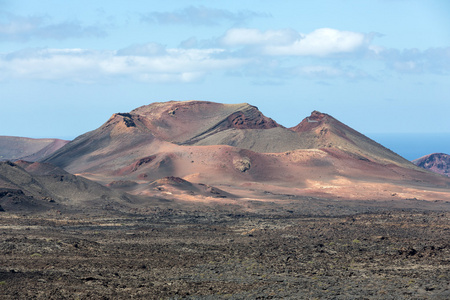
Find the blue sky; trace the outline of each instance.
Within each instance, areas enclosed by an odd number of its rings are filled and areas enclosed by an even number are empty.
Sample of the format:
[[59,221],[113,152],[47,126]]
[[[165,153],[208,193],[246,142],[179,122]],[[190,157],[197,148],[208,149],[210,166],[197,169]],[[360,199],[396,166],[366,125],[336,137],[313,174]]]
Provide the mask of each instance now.
[[115,112],[126,112],[148,103],[172,100],[204,100],[227,103],[247,102],[257,106],[266,115],[287,127],[295,126],[314,109],[328,113],[364,134],[427,133],[450,133],[450,0],[367,0],[269,1],[265,0],[223,1],[50,1],[0,0],[0,90],[1,118],[0,135],[71,138],[98,127]]

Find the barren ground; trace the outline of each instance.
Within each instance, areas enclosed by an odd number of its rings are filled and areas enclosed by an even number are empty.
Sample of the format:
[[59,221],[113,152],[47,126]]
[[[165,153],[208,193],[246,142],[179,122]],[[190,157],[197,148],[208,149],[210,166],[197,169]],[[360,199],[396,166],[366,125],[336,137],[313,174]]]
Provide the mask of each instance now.
[[165,208],[153,208],[144,213],[122,214],[108,212],[86,213],[70,213],[51,211],[44,214],[19,215],[0,211],[0,299],[289,299],[450,299],[450,211],[448,203],[428,204],[427,208],[390,209],[362,202],[328,203],[324,201],[310,209],[288,210],[265,209],[258,212],[245,212],[217,207],[204,207],[198,210],[184,210]]

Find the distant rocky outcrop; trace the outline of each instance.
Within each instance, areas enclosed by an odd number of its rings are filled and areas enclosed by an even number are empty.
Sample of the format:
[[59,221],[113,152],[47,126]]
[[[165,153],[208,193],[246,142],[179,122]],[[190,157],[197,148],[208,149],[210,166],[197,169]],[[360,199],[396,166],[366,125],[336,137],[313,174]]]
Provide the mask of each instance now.
[[450,155],[442,153],[434,153],[432,154],[426,155],[420,158],[416,159],[412,161],[415,165],[433,172],[447,176],[450,176]]

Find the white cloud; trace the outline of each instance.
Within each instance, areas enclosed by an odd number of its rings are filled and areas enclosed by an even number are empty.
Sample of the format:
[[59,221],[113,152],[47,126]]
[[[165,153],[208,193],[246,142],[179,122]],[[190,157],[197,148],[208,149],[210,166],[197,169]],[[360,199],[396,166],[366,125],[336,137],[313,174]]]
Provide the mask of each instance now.
[[355,32],[345,31],[341,31],[329,28],[322,28],[316,30],[309,34],[303,35],[298,39],[289,45],[268,45],[265,51],[267,54],[274,55],[288,55],[311,56],[326,56],[332,54],[353,52],[365,45],[366,38],[364,34]]
[[147,44],[137,44],[121,49],[117,51],[117,55],[124,56],[153,56],[162,55],[166,54],[166,50],[164,46],[160,44],[154,43],[149,43]]
[[220,41],[224,46],[255,46],[259,47],[262,54],[277,56],[324,56],[342,53],[351,53],[368,46],[373,36],[370,34],[366,35],[362,33],[347,31],[341,31],[329,28],[324,28],[318,29],[308,34],[300,33],[290,29],[261,31],[257,29],[243,28],[235,28],[227,31]]
[[221,43],[228,46],[253,45],[284,45],[292,43],[299,38],[299,34],[293,30],[289,29],[277,30],[270,30],[263,32],[257,29],[245,28],[234,28],[227,31],[225,35],[221,39]]
[[[217,57],[224,50],[218,49],[167,49],[154,55],[143,56],[139,50],[138,55],[128,54],[118,51],[95,51],[79,49],[29,49],[27,50],[0,56],[0,75],[2,79],[11,78],[22,78],[52,80],[70,80],[80,82],[94,82],[104,80],[105,78],[126,77],[136,80],[140,80],[160,82],[171,81],[192,82],[200,79],[206,74],[213,71],[225,70],[238,67],[246,63],[244,59]],[[141,46],[136,49],[148,48]]]
[[[98,82],[118,79],[152,82],[190,82],[197,81],[214,72],[232,73],[251,78],[258,78],[259,82],[286,80],[297,77],[324,78],[343,78],[352,79],[372,77],[371,73],[384,64],[396,72],[407,73],[428,73],[450,74],[450,48],[438,48],[422,51],[415,49],[404,50],[388,49],[371,44],[374,35],[326,28],[318,29],[308,34],[302,34],[290,29],[261,31],[257,29],[241,28],[229,29],[220,39],[208,43],[200,42],[194,37],[181,43],[179,48],[169,48],[157,43],[137,44],[117,50],[104,51],[84,49],[59,49],[35,48],[0,54],[0,80],[19,78],[46,80],[61,80],[81,82]],[[3,33],[25,31],[29,29],[3,27]]]

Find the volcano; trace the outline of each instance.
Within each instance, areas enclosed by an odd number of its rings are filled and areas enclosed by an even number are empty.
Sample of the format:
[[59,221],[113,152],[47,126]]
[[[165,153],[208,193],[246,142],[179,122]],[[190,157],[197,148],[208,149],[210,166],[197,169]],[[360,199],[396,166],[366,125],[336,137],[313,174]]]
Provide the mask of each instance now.
[[446,176],[450,176],[450,155],[442,153],[433,153],[414,160],[411,162],[418,166],[436,173],[441,174]]
[[[199,186],[206,186],[224,196],[220,199],[229,197],[251,199],[275,199],[280,195],[323,197],[329,199],[355,199],[392,200],[399,199],[450,200],[450,180],[423,170],[400,156],[327,114],[315,111],[305,118],[295,127],[287,128],[262,114],[257,107],[247,104],[225,104],[202,101],[169,101],[142,106],[127,113],[116,113],[99,128],[78,137],[41,161],[52,164],[69,172],[136,195],[166,197],[177,194],[178,199],[183,197],[206,201],[211,197],[203,191],[199,192]],[[175,178],[184,184],[169,184],[167,178]],[[167,189],[173,190],[180,186],[179,193],[167,193]]]

